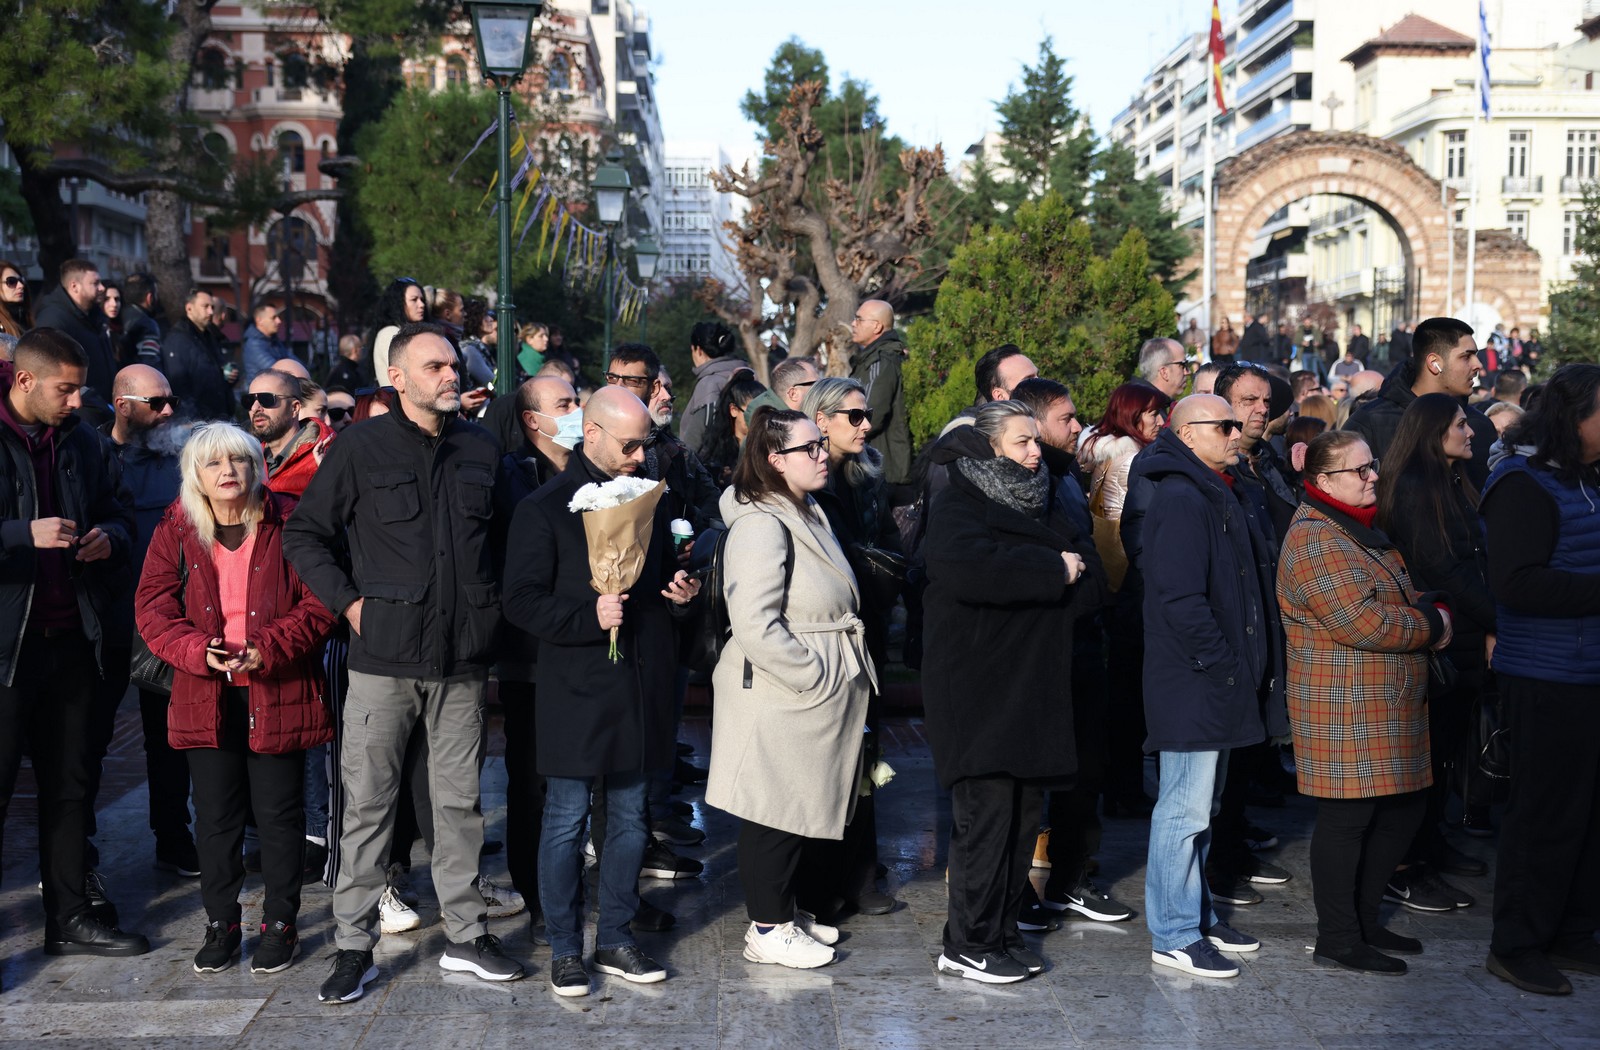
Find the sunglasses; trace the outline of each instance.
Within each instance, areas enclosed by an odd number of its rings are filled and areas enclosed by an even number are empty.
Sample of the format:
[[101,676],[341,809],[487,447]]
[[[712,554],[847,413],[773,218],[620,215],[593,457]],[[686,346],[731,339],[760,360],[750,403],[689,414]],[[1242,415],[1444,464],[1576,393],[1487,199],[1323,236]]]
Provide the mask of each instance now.
[[287,396],[269,392],[260,392],[258,393],[247,393],[241,397],[241,403],[247,412],[258,404],[263,408],[270,409],[277,407],[280,401],[288,400]]
[[785,455],[797,452],[805,453],[808,457],[814,460],[821,460],[827,455],[828,445],[828,439],[825,437],[799,445],[776,450],[776,455]]
[[330,407],[326,409],[326,414],[330,422],[339,422],[352,413],[353,409],[342,407]]
[[859,426],[864,422],[871,423],[873,416],[873,409],[842,409],[833,411],[830,415],[844,415],[850,426]]
[[150,396],[122,395],[121,400],[143,403],[156,413],[168,408],[176,410],[179,403],[179,398],[175,396]]
[[1379,461],[1375,458],[1366,463],[1356,467],[1324,472],[1325,474],[1330,475],[1345,473],[1356,473],[1359,479],[1364,482],[1370,479],[1373,474],[1377,473],[1379,466]]
[[1222,430],[1225,436],[1242,431],[1244,424],[1237,420],[1192,420],[1189,425],[1206,425],[1215,426]]
[[4,280],[5,287],[21,287],[25,285],[25,281],[19,276],[13,274],[5,277]]
[[655,435],[653,434],[644,438],[624,440],[618,439],[602,426],[596,422],[597,428],[619,442],[622,454],[626,457],[630,457],[641,449],[651,445],[654,440]]
[[602,374],[609,384],[640,387],[641,389],[646,387],[651,383],[650,377],[621,375],[609,371]]

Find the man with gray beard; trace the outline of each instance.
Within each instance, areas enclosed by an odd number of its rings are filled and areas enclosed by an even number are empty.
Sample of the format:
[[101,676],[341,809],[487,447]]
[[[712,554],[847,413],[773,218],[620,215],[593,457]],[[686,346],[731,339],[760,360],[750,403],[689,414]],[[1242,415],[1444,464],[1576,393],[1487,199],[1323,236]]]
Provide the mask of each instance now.
[[[181,480],[177,457],[192,426],[174,418],[178,402],[165,376],[154,367],[135,363],[119,370],[112,385],[113,420],[100,429],[109,440],[123,482],[131,493],[135,526],[130,557],[130,581],[106,612],[103,648],[104,675],[95,694],[91,724],[89,778],[86,799],[86,826],[89,837],[95,835],[95,807],[103,760],[113,732],[116,712],[127,690],[134,629],[134,593],[155,524],[178,495]],[[139,702],[145,741],[150,827],[155,836],[155,867],[189,879],[200,875],[196,847],[189,828],[189,778],[186,758],[168,744],[167,719],[168,696],[140,689]],[[86,856],[91,874],[97,862],[97,853],[91,841]]]

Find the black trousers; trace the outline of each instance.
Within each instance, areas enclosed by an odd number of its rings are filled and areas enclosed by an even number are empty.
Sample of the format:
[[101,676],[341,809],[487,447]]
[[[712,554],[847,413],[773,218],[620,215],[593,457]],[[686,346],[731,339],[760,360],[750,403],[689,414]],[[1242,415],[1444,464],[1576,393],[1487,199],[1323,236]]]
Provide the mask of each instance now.
[[1125,589],[1106,618],[1108,674],[1107,720],[1108,748],[1105,794],[1112,799],[1144,799],[1144,742],[1148,735],[1143,702],[1143,677],[1144,646],[1142,613],[1139,602]]
[[294,923],[300,906],[304,844],[304,751],[261,755],[248,748],[248,696],[244,688],[224,688],[222,748],[195,748],[186,751],[194,786],[197,849],[201,868],[201,893],[208,920],[237,923],[241,913],[238,897],[245,877],[242,848],[247,807],[253,809],[261,842],[261,862],[265,893],[263,921]]
[[1336,951],[1356,947],[1379,926],[1379,907],[1386,882],[1405,854],[1425,813],[1426,791],[1361,799],[1319,799],[1310,851],[1313,897],[1318,919],[1318,947]]
[[1484,669],[1480,648],[1476,662],[1471,654],[1458,651],[1447,654],[1458,670],[1457,686],[1448,694],[1429,697],[1430,750],[1434,782],[1427,792],[1427,808],[1411,848],[1404,859],[1411,863],[1426,862],[1446,844],[1442,828],[1452,785],[1458,781],[1454,774],[1460,763],[1469,738],[1469,720],[1473,714],[1473,700],[1482,685]]
[[1218,812],[1211,821],[1212,839],[1208,862],[1211,868],[1224,878],[1236,878],[1244,874],[1253,860],[1253,854],[1246,844],[1248,821],[1246,810],[1251,781],[1259,777],[1267,762],[1275,760],[1276,754],[1269,743],[1261,743],[1231,750]]
[[507,777],[506,800],[506,854],[508,870],[514,888],[530,902],[538,901],[538,848],[542,829],[545,789],[545,780],[536,771],[536,731],[533,684],[500,680],[498,694],[504,714],[505,762]]
[[88,906],[84,896],[84,857],[89,745],[93,692],[98,676],[94,647],[79,629],[47,633],[35,629],[23,638],[11,686],[0,686],[0,847],[3,851],[3,829],[26,745],[37,785],[40,871],[47,924],[73,917]]
[[952,828],[948,860],[948,914],[943,938],[945,950],[973,956],[1002,949],[1021,940],[1015,922],[1023,900],[1038,831],[1044,792],[1039,785],[1003,775],[962,779],[951,787]]
[[815,893],[823,869],[818,848],[825,840],[817,840],[743,820],[738,836],[736,854],[740,881],[745,893],[749,920],[764,925],[776,925],[793,921],[797,900],[806,901]]
[[1099,793],[1104,785],[1108,746],[1106,707],[1107,679],[1103,636],[1098,623],[1088,624],[1080,621],[1074,632],[1074,649],[1071,681],[1075,743],[1079,768],[1072,789],[1050,792],[1047,800],[1050,835],[1047,851],[1051,869],[1046,891],[1056,898],[1076,888],[1086,873],[1087,860],[1099,849],[1103,831],[1097,811]]
[[[184,755],[169,745],[167,719],[169,697],[141,690],[137,692],[143,731],[149,802],[149,824],[159,848],[169,842],[189,839],[189,769]],[[95,814],[106,752],[114,733],[117,712],[129,686],[130,647],[102,644],[103,677],[96,686],[92,710],[86,815],[87,835],[92,837],[98,832]],[[91,841],[87,847],[87,862],[90,867],[98,865],[98,853]]]
[[1509,804],[1501,827],[1493,911],[1492,951],[1503,958],[1515,958],[1559,944],[1591,939],[1600,927],[1600,753],[1600,686],[1559,684],[1501,674],[1499,680],[1510,723],[1513,759]]

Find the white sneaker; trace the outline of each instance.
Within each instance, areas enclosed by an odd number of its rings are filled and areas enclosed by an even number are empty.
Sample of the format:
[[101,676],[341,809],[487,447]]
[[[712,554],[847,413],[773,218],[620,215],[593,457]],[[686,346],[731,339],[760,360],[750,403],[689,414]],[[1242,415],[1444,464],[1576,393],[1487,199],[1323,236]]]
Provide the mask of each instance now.
[[417,912],[401,900],[393,885],[386,887],[380,899],[380,929],[382,933],[398,933],[417,929],[421,924],[421,919]]
[[835,927],[820,923],[815,915],[796,907],[794,924],[814,940],[825,946],[832,946],[838,943],[839,937],[839,930]]
[[744,939],[743,957],[751,962],[775,964],[800,969],[819,968],[835,960],[834,949],[815,940],[793,922],[778,925],[765,934],[757,932],[756,924],[751,922]]
[[484,875],[480,874],[475,885],[483,897],[487,908],[487,915],[491,918],[501,918],[515,915],[523,911],[526,905],[524,897],[512,887],[497,884]]

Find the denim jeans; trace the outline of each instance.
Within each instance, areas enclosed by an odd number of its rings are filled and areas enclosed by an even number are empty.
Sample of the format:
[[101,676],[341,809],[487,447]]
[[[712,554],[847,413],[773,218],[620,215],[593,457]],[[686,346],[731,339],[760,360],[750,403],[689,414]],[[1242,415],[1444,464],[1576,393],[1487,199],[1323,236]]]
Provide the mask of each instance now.
[[327,766],[329,747],[326,743],[308,749],[305,753],[305,762],[303,794],[304,800],[304,833],[307,838],[320,838],[325,846],[329,819],[329,774]]
[[1218,922],[1204,874],[1211,836],[1210,819],[1218,812],[1228,759],[1228,752],[1160,752],[1160,793],[1152,814],[1146,881],[1146,915],[1155,951],[1181,949],[1201,939],[1202,932]]
[[[553,959],[583,954],[583,872],[582,849],[594,778],[547,777],[543,830],[540,838],[538,870],[539,892]],[[649,775],[640,773],[606,774],[603,783],[607,813],[605,841],[597,846],[601,856],[599,882],[599,916],[596,935],[596,950],[634,944],[630,924],[639,906],[637,887],[648,831],[644,817]]]

